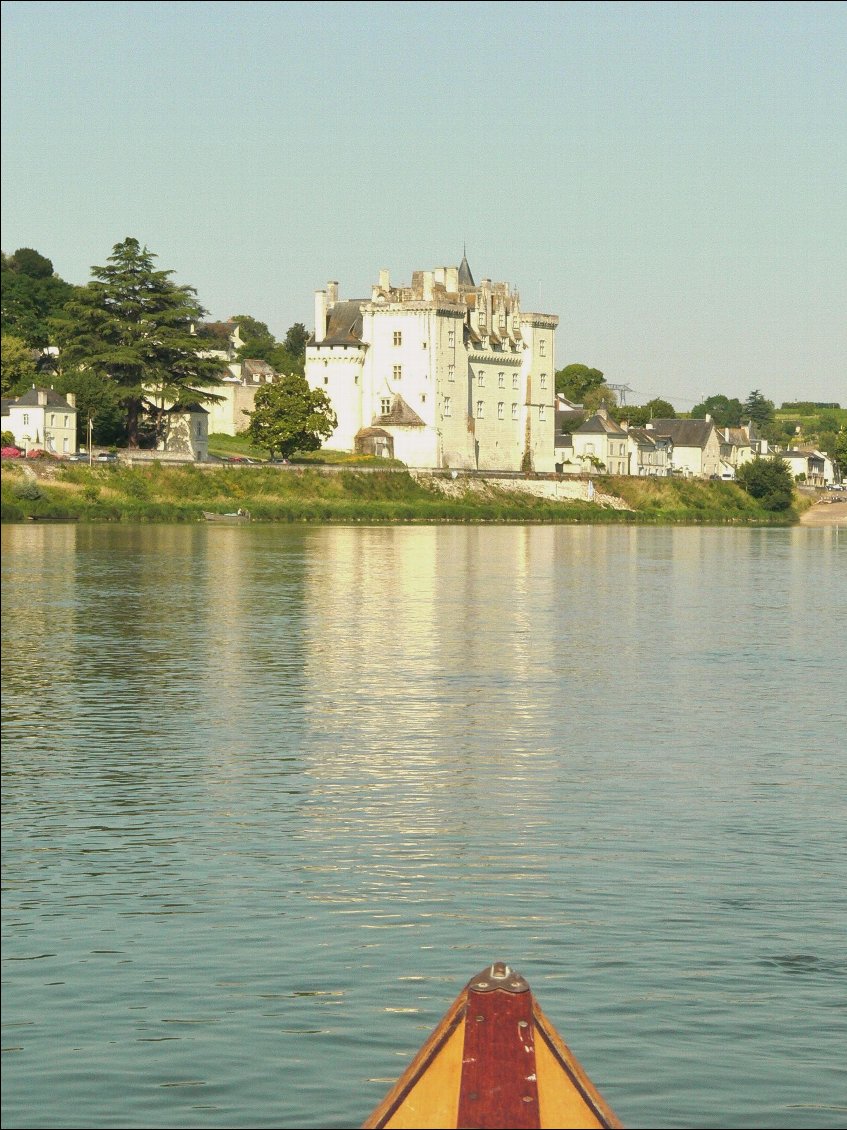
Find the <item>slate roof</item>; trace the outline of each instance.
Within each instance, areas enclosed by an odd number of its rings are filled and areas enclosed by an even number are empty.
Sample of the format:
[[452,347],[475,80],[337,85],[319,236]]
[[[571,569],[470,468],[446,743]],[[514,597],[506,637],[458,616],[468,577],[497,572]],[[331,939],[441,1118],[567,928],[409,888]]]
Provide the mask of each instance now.
[[390,412],[386,414],[374,416],[373,421],[374,426],[425,426],[423,419],[411,408],[401,396],[395,395],[393,399]]
[[458,282],[460,289],[466,287],[475,287],[475,283],[465,254],[463,254],[463,258],[458,270]]
[[615,421],[608,417],[605,417],[598,412],[593,415],[575,430],[575,434],[595,434],[618,435],[626,435],[625,431]]
[[676,447],[694,447],[705,448],[715,427],[714,422],[698,419],[655,419],[651,422],[652,426],[649,430],[654,430],[658,435],[670,437]]
[[368,300],[357,299],[338,302],[332,308],[329,315],[329,322],[326,335],[319,345],[361,345],[362,321],[361,306]]
[[32,387],[16,399],[12,399],[7,403],[12,404],[39,407],[39,401],[38,396],[39,392],[46,393],[46,406],[58,408],[68,411],[78,411],[63,396],[51,389],[41,389]]

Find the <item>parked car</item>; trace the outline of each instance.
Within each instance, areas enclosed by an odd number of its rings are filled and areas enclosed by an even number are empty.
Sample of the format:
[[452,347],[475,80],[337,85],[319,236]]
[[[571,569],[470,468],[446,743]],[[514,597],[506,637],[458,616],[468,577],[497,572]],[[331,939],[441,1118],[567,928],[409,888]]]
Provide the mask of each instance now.
[[95,458],[99,462],[105,462],[112,463],[117,462],[118,457],[115,452],[108,451],[98,452]]
[[70,454],[67,456],[67,460],[74,463],[83,463],[88,464],[91,458],[88,452],[84,451],[79,451]]
[[5,458],[19,458],[23,456],[23,450],[15,446],[4,446],[0,451],[0,457]]

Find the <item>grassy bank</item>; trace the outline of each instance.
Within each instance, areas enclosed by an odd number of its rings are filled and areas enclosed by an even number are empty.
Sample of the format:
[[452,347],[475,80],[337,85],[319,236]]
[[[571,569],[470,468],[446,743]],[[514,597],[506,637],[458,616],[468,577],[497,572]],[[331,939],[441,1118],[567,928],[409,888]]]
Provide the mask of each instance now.
[[9,461],[2,465],[2,521],[57,519],[123,522],[202,522],[204,510],[222,512],[247,509],[256,522],[482,522],[730,524],[786,525],[795,521],[804,502],[798,499],[798,510],[776,515],[765,510],[732,483],[653,479],[603,478],[602,491],[618,496],[628,508],[618,509],[574,499],[548,499],[491,484],[484,491],[463,489],[461,478],[447,497],[430,482],[414,478],[406,472],[341,470],[330,473],[305,467],[291,470],[270,466],[167,466],[154,463],[146,466],[45,464],[32,467]]

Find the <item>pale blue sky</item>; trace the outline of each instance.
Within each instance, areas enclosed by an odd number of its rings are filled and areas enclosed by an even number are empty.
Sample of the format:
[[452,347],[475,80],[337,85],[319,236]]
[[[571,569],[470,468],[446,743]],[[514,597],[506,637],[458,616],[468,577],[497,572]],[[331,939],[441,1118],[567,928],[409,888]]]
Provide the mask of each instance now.
[[464,242],[474,276],[508,281],[519,288],[523,306],[559,315],[557,365],[580,361],[603,370],[609,382],[629,385],[628,404],[663,395],[682,411],[711,392],[744,398],[755,387],[772,399],[847,400],[847,5],[840,3],[450,3],[2,3],[2,248],[35,247],[67,281],[83,284],[125,236],[136,236],[180,282],[193,285],[212,319],[250,313],[280,336],[297,320],[312,328],[314,290],[338,279],[342,298],[366,296],[384,266],[396,282],[409,282],[412,270],[459,264]]

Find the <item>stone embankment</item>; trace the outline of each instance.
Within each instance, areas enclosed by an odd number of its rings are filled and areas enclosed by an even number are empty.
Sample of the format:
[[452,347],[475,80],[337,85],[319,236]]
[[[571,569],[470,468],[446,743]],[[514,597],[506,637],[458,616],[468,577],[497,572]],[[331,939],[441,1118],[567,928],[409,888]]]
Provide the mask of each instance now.
[[495,498],[505,493],[524,493],[554,501],[578,500],[617,510],[633,510],[622,499],[597,489],[592,480],[571,480],[506,477],[484,477],[477,473],[466,475],[459,472],[455,478],[434,473],[410,471],[411,475],[448,497],[459,499],[470,494],[485,498]]

